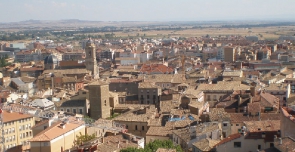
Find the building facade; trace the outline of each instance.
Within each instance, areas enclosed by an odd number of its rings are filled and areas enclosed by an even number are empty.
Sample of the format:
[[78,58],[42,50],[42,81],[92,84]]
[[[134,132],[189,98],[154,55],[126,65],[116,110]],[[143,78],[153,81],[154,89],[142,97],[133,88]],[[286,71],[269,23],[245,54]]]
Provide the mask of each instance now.
[[89,85],[89,93],[90,111],[90,117],[96,120],[100,118],[106,118],[110,117],[110,105],[109,98],[110,100],[109,89],[109,84],[101,81],[96,81],[90,84]]
[[86,63],[86,69],[92,71],[92,74],[95,79],[98,78],[99,78],[99,69],[97,65],[96,55],[96,51],[95,47],[96,48],[94,44],[91,40],[88,40],[86,44],[85,50],[86,56],[85,65]]
[[35,125],[35,121],[34,117],[29,115],[12,112],[3,111],[2,114],[4,124],[3,131],[4,131],[5,147],[6,150],[19,145],[29,145],[28,140],[32,138],[33,137],[33,133],[32,132],[31,127]]

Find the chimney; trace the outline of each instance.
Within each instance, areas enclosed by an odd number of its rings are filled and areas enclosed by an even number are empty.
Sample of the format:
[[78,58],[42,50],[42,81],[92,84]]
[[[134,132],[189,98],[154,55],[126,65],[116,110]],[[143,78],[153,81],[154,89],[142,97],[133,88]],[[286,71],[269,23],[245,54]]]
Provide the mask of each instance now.
[[49,127],[48,125],[49,128],[52,124],[53,122],[53,119],[49,119],[48,123]]
[[265,138],[267,136],[265,134],[267,133],[263,132],[262,133],[262,138]]
[[104,137],[102,137],[102,143],[104,143]]
[[61,126],[60,127],[63,129],[65,129],[65,125],[67,125],[63,123],[59,125]]
[[255,87],[253,86],[250,87],[251,96],[255,96]]
[[118,150],[120,147],[120,140],[117,145]]
[[282,138],[279,138],[279,145],[282,145]]
[[241,95],[238,95],[238,106],[242,105],[241,104],[241,100],[242,101]]

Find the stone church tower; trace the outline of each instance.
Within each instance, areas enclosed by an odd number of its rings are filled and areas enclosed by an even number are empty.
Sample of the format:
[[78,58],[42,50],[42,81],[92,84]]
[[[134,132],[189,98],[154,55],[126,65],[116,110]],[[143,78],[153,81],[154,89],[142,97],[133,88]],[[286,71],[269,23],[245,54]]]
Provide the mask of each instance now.
[[85,51],[86,55],[86,61],[85,59],[86,69],[92,71],[92,75],[94,79],[98,79],[99,77],[99,69],[97,65],[96,55],[96,51],[94,43],[89,39],[86,43]]
[[90,107],[89,114],[90,112],[90,117],[96,120],[100,118],[107,118],[111,116],[109,98],[109,84],[105,82],[101,81],[98,80],[98,81],[93,82],[88,85],[89,89],[89,97]]

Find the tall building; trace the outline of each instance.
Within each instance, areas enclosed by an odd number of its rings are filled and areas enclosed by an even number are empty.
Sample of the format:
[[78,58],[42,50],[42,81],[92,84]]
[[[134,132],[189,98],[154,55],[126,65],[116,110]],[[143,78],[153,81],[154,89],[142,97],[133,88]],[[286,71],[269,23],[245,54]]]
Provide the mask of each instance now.
[[7,150],[11,148],[19,145],[28,146],[28,140],[32,138],[33,136],[32,132],[31,127],[35,125],[35,120],[33,116],[25,114],[19,114],[21,113],[3,111],[2,113],[3,121],[3,134],[5,141],[5,149]]
[[94,79],[98,79],[99,77],[99,70],[97,64],[96,55],[96,51],[94,43],[89,39],[86,43],[85,49],[86,57],[85,63],[86,65],[86,69],[92,71],[92,76],[93,74]]
[[235,49],[232,47],[224,47],[224,61],[227,62],[234,62],[235,60]]
[[109,84],[105,82],[100,81],[96,81],[89,84],[89,93],[90,111],[90,117],[96,120],[100,118],[106,118],[110,117],[110,113],[109,94]]
[[45,57],[44,62],[44,64],[45,70],[54,69],[58,66],[58,60],[56,56],[51,54],[49,56]]

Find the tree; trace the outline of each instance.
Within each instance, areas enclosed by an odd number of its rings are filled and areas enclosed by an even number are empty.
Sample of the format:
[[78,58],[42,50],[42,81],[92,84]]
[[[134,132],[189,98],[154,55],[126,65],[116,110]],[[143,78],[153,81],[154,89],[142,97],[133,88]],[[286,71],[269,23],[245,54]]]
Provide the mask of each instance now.
[[77,146],[83,145],[83,143],[91,140],[95,138],[95,134],[89,135],[87,134],[83,135],[82,136],[81,131],[79,135],[76,135],[76,140],[74,141],[74,145]]
[[175,146],[171,140],[155,140],[151,142],[146,145],[144,149],[138,149],[130,147],[120,150],[120,152],[153,152],[157,151],[158,148],[175,149],[176,149],[177,152],[182,152],[182,150],[180,146],[179,145]]
[[144,149],[140,149],[132,147],[127,147],[129,148],[121,149],[120,152],[145,152]]

